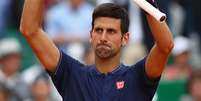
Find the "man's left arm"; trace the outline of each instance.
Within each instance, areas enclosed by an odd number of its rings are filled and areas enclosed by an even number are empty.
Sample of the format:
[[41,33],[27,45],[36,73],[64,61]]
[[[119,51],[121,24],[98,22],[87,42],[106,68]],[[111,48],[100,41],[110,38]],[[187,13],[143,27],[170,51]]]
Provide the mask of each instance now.
[[174,45],[173,42],[172,34],[169,29],[169,28],[166,23],[167,22],[162,22],[162,23],[158,21],[150,15],[148,14],[146,14],[148,23],[153,36],[155,40],[155,43],[147,57],[145,65],[145,71],[148,77],[151,78],[156,78],[160,77],[163,71],[168,59],[168,55],[169,56]]

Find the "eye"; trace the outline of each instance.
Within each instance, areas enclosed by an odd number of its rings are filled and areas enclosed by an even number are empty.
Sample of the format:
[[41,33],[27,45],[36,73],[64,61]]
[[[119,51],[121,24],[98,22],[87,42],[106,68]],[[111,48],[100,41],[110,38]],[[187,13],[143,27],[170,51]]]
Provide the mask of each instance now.
[[107,29],[107,32],[111,34],[115,34],[116,32],[116,30],[112,29]]
[[102,33],[103,31],[103,29],[101,28],[95,28],[95,30],[93,30],[97,33]]

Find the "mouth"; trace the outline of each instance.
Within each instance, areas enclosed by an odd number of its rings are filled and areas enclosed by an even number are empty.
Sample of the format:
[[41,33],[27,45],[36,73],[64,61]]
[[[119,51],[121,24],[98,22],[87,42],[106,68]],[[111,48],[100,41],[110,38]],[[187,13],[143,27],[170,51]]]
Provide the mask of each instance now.
[[103,58],[109,57],[111,55],[112,51],[112,49],[110,45],[102,44],[100,44],[96,46],[95,53],[98,57]]
[[99,44],[98,43],[97,48],[110,48],[111,46],[107,44]]

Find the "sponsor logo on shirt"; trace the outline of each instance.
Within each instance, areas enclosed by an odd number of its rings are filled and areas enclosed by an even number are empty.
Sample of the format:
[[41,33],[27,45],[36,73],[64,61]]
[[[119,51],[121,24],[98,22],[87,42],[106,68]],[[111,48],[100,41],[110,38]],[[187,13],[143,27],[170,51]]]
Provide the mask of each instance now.
[[123,81],[117,81],[116,84],[117,89],[121,89],[125,87],[124,86],[125,82]]

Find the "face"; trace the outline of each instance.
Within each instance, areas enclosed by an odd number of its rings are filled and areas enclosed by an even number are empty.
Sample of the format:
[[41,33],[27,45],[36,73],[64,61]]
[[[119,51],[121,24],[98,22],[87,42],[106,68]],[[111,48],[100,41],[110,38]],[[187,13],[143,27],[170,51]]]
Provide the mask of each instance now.
[[190,89],[190,92],[193,97],[195,101],[201,101],[201,91],[200,93],[201,89],[201,80],[194,80],[194,81]]
[[43,80],[39,80],[34,84],[32,86],[32,92],[33,96],[37,99],[47,99],[49,95],[50,90],[49,85],[50,84],[45,83],[47,82]]
[[177,55],[175,58],[176,63],[181,64],[187,64],[189,62],[190,58],[190,52],[184,52],[184,53]]
[[8,76],[15,74],[17,72],[18,72],[19,69],[21,64],[21,55],[19,54],[13,54],[9,55],[3,58],[5,59],[2,59],[1,64],[4,68],[3,69],[4,73]]
[[128,41],[129,35],[130,34],[126,33],[122,36],[121,29],[121,21],[122,20],[113,18],[107,17],[99,17],[95,19],[94,23],[94,27],[92,31],[91,32],[91,37],[90,41],[95,51],[95,56],[101,58],[105,59],[106,58],[110,58],[115,56],[119,54],[120,54],[120,50],[122,46],[126,45]]

